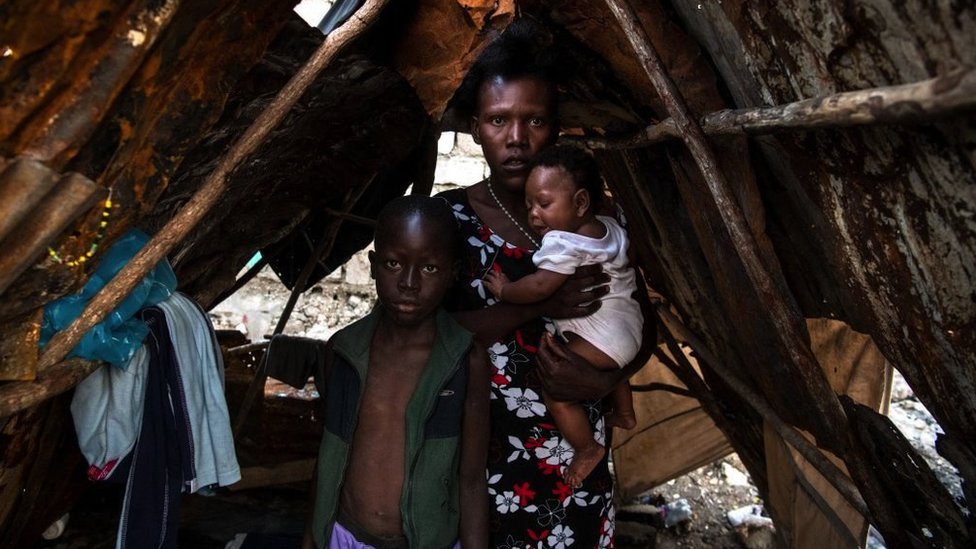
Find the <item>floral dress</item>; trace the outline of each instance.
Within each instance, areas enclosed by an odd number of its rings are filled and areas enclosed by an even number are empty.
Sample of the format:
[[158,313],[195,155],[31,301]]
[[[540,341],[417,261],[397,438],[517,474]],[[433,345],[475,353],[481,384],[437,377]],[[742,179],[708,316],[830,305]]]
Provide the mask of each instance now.
[[[488,481],[491,546],[498,548],[596,548],[613,547],[614,511],[612,500],[613,484],[605,458],[577,490],[564,483],[561,473],[572,459],[573,449],[562,437],[545,405],[536,369],[536,352],[543,330],[552,328],[549,322],[541,318],[526,324],[490,346],[488,352],[493,369],[491,379],[491,431],[488,460]],[[496,302],[481,280],[489,269],[502,270],[512,281],[533,272],[532,251],[507,242],[482,223],[470,206],[464,188],[440,194],[451,204],[465,240],[465,256],[458,282],[448,298],[447,307],[452,310],[472,310],[492,305]],[[604,423],[599,403],[585,403],[597,442],[605,444]]]

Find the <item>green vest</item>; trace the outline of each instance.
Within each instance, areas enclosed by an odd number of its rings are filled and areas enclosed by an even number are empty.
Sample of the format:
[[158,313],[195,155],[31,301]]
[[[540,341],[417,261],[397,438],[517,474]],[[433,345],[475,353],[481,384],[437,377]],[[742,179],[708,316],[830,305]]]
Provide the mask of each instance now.
[[[405,464],[405,479],[400,502],[402,528],[410,547],[427,549],[452,546],[458,536],[460,439],[468,374],[467,354],[472,342],[472,335],[455,322],[443,309],[439,309],[436,318],[436,336],[429,360],[406,409]],[[316,547],[326,547],[338,509],[339,498],[368,369],[370,344],[381,312],[379,304],[369,315],[338,332],[332,339],[335,354],[324,397],[326,409],[324,430],[318,458],[316,493],[312,526]]]

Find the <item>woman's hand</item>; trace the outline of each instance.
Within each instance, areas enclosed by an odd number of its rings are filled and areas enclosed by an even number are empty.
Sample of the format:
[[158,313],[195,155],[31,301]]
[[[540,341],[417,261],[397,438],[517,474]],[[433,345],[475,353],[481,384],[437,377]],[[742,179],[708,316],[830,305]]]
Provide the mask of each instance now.
[[556,292],[542,303],[542,314],[550,318],[574,318],[586,316],[596,311],[601,306],[599,299],[608,293],[609,275],[602,272],[602,266],[598,264],[579,267]]
[[592,366],[582,358],[571,351],[562,343],[558,341],[548,332],[542,335],[537,355],[538,369],[543,387],[549,397],[559,400],[596,400],[606,395],[623,377],[622,370],[601,370]]

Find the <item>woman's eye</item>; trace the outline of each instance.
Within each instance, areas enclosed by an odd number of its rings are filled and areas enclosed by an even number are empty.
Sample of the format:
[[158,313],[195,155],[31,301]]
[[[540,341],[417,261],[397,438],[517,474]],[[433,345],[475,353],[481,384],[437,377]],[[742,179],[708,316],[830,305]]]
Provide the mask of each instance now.
[[438,272],[439,271],[439,267],[435,265],[427,265],[423,267],[423,272],[426,274],[433,274]]

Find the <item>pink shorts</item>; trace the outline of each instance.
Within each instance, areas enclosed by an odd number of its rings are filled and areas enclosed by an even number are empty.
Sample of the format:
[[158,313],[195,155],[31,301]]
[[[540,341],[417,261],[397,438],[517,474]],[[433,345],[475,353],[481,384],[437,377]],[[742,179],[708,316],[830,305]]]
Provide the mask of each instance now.
[[[364,532],[359,531],[359,538],[363,538],[371,543],[366,543],[362,541],[348,529],[337,521],[333,524],[332,534],[328,545],[328,549],[393,549],[407,547],[405,538],[400,537],[396,538],[377,538]],[[460,542],[455,542],[451,549],[460,549]],[[350,527],[358,530],[354,524],[350,524]]]

